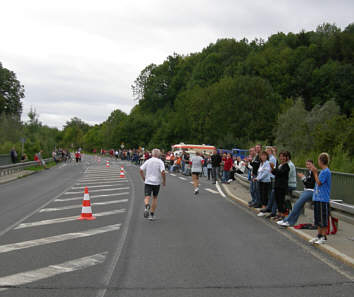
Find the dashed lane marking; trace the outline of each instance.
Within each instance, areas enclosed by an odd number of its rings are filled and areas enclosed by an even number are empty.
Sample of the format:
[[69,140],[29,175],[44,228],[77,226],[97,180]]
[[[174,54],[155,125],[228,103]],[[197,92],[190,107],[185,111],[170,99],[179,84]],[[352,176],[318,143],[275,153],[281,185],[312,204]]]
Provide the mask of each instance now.
[[115,178],[108,178],[92,179],[82,179],[77,182],[80,182],[82,183],[87,182],[95,182],[110,181],[126,180],[126,178],[123,178],[117,177]]
[[[40,210],[39,212],[50,212],[64,210],[79,208],[83,207],[81,206],[83,205],[72,205],[68,206],[53,208],[45,208]],[[123,203],[128,202],[128,199],[122,199],[120,200],[111,201],[103,202],[96,202],[90,204],[92,205],[108,205],[112,204]]]
[[0,277],[0,291],[5,291],[12,287],[16,287],[55,276],[61,274],[75,271],[80,270],[103,263],[105,260],[108,252],[102,252],[104,253],[95,254],[90,256],[84,257],[69,261],[34,270],[19,273],[10,275],[4,277]]
[[170,173],[171,176],[176,176],[176,174]]
[[[78,217],[77,215],[75,216],[65,217],[47,220],[43,220],[34,222],[23,223],[17,226],[14,230],[19,229],[34,227],[59,223],[62,223],[70,221],[76,221]],[[95,217],[99,217],[112,215],[117,214],[124,213],[128,210],[124,209],[117,209],[119,210],[115,210],[97,213],[94,214]]]
[[88,182],[82,182],[74,184],[76,185],[86,185],[88,186],[94,184],[92,185],[97,184],[104,184],[108,183],[109,184],[117,184],[130,182],[127,180],[122,180],[116,179],[114,180],[108,181],[104,181]]
[[[128,187],[122,187],[118,188],[104,189],[92,190],[88,191],[91,193],[96,192],[108,191],[121,190],[126,190],[130,188]],[[80,191],[78,192],[65,192],[64,195],[77,194],[81,194],[84,192]]]
[[214,194],[219,194],[219,192],[209,188],[206,188],[205,190]]
[[[118,185],[115,184],[107,184],[103,185],[91,185],[90,188],[96,188],[109,187],[113,187]],[[76,189],[83,189],[87,187],[85,186],[82,186],[78,187],[72,187],[71,189],[75,190]]]
[[183,177],[179,177],[179,179],[184,180],[185,180],[187,179]]
[[[119,193],[108,194],[96,195],[90,195],[90,199],[94,198],[105,197],[118,196],[131,194],[128,192],[121,192]],[[53,202],[62,202],[78,200],[83,200],[83,199],[82,195],[81,197],[77,197],[62,199],[57,199]]]
[[26,241],[8,244],[0,246],[0,253],[5,253],[17,250],[29,248],[53,243],[60,242],[73,239],[82,238],[96,235],[108,232],[119,230],[122,224],[113,224],[115,225],[110,225],[85,231],[68,233],[58,235],[49,237],[41,238],[33,240]]

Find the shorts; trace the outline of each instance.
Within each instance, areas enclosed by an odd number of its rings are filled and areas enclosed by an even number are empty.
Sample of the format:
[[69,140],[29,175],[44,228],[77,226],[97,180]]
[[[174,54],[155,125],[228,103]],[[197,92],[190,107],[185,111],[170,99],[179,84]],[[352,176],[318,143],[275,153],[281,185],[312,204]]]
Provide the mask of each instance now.
[[192,175],[196,175],[198,178],[201,174],[201,172],[192,172]]
[[160,189],[160,185],[155,185],[145,184],[145,190],[144,188],[145,196],[151,196],[152,193],[153,195],[153,196],[157,197]]
[[314,201],[314,216],[315,226],[320,227],[326,227],[328,226],[329,214],[329,203],[327,202]]

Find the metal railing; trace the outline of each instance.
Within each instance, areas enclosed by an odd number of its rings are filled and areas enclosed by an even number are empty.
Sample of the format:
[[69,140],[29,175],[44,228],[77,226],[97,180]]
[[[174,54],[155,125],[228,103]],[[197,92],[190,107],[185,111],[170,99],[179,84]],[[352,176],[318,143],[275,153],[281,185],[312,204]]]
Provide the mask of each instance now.
[[[331,171],[331,177],[332,181],[331,190],[331,200],[341,200],[346,203],[354,205],[354,174],[345,173],[333,171]],[[303,190],[303,185],[302,181],[298,177],[297,184],[297,190]],[[297,166],[296,171],[299,173],[304,173],[308,170],[305,168],[298,168]]]
[[[36,166],[40,166],[41,164],[37,161],[31,161],[29,162],[19,163],[7,165],[4,165],[0,166],[0,177],[18,172],[24,170],[29,167]],[[47,163],[53,160],[53,158],[48,158],[43,160]]]
[[12,163],[11,160],[10,154],[0,154],[0,166],[7,165]]
[[[354,200],[352,196],[354,192],[353,190],[354,182],[354,174],[349,174],[338,172],[332,172],[332,178],[331,199],[330,204],[332,208],[342,211],[347,213],[354,214],[354,203],[349,202]],[[297,185],[297,190],[293,192],[293,196],[298,198],[303,190],[303,185],[302,181],[298,178]],[[242,181],[249,183],[247,175],[234,174]],[[308,169],[302,168],[296,168],[297,172],[304,172]]]

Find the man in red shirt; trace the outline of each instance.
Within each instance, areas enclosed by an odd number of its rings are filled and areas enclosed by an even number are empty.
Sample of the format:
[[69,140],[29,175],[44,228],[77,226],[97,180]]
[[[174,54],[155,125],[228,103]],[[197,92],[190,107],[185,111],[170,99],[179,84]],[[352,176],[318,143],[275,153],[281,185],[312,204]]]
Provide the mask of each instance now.
[[224,162],[224,168],[222,182],[224,183],[228,183],[230,176],[230,172],[232,168],[233,164],[233,161],[230,154],[227,154],[226,158]]

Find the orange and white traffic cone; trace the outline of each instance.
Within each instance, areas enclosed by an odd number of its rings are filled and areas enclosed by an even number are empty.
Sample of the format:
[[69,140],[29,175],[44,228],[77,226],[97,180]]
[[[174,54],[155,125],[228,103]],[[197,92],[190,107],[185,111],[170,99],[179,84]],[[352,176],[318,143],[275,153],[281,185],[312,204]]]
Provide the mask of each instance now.
[[110,167],[110,163],[107,159],[106,163],[106,167],[109,168]]
[[120,173],[120,178],[125,178],[124,168],[122,167],[121,166]]
[[86,188],[85,186],[84,197],[82,204],[82,209],[81,216],[77,219],[80,220],[93,220],[97,218],[93,216],[92,217],[92,212],[89,195],[87,186]]

